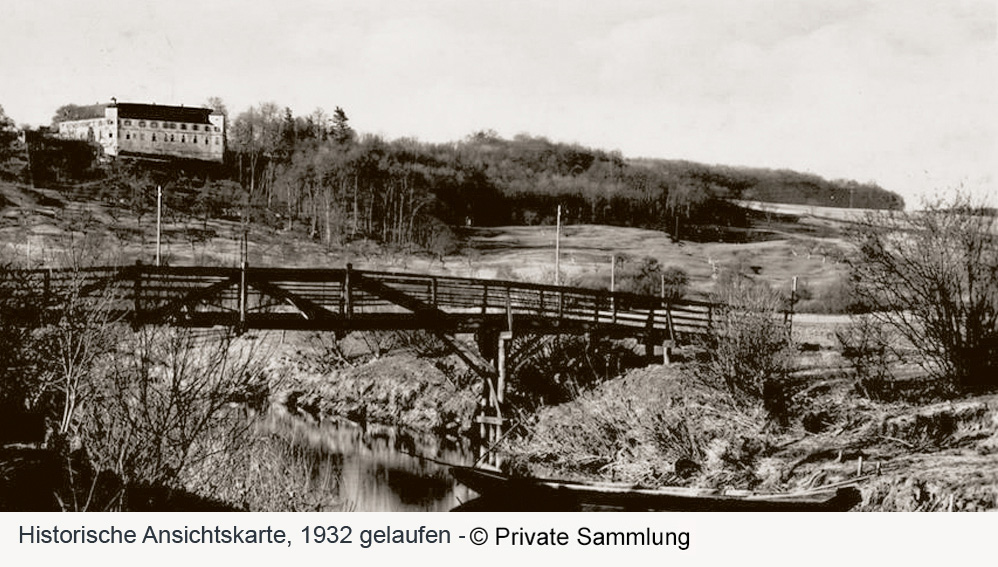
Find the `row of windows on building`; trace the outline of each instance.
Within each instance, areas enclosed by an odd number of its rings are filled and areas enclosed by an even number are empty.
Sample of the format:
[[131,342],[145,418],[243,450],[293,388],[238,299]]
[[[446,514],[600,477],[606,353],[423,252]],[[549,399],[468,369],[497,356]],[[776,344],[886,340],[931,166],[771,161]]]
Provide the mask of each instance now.
[[[162,141],[176,142],[174,134],[163,134]],[[138,133],[137,139],[140,141],[145,141],[145,133]],[[126,132],[125,135],[126,140],[133,140],[131,132]],[[151,142],[157,142],[157,137],[156,133],[151,133]],[[197,136],[192,136],[191,143],[195,144],[198,143]],[[209,144],[209,137],[206,136],[203,138],[205,146]],[[181,136],[180,143],[187,143],[186,136]],[[215,136],[215,145],[220,145],[220,138]]]
[[[182,123],[162,122],[162,128],[167,129],[173,129],[188,130],[188,124]],[[148,121],[148,127],[153,128],[160,128],[160,123],[156,121]],[[142,128],[147,127],[147,121],[141,120],[137,122],[137,126]],[[201,125],[195,124],[191,124],[190,129],[194,131],[199,131]],[[123,120],[123,126],[132,126],[132,120]],[[204,125],[204,131],[208,132],[212,131],[212,126],[208,125]],[[214,132],[220,132],[221,130],[218,126],[214,126]]]

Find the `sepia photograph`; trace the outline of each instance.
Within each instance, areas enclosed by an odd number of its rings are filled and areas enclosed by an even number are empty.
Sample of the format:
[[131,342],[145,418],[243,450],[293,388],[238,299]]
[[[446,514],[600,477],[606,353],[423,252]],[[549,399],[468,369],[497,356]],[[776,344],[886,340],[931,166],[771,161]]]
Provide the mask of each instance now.
[[[0,27],[0,512],[732,512],[998,512],[998,201],[996,194],[996,4],[986,0],[610,0],[575,1],[323,0],[3,1]],[[423,544],[443,535],[418,525],[385,535]],[[680,545],[677,532],[646,532],[659,545]]]

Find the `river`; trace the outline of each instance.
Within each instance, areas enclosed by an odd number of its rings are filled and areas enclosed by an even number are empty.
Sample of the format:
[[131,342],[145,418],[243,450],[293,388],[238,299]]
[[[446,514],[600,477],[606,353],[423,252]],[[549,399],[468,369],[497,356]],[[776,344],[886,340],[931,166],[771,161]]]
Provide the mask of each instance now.
[[265,420],[266,428],[290,443],[310,453],[314,477],[330,479],[319,484],[319,489],[334,492],[330,497],[341,503],[343,511],[377,512],[382,511],[447,511],[474,498],[475,494],[454,480],[443,463],[470,464],[474,462],[473,452],[467,443],[432,436],[407,433],[394,428],[379,426],[361,427],[351,423],[337,422],[310,423],[300,418],[284,415],[270,415]]

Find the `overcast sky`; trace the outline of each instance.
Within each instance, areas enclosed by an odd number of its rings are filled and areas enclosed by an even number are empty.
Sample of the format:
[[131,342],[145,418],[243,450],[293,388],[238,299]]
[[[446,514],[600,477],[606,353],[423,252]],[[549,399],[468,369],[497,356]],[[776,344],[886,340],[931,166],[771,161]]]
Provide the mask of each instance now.
[[434,142],[456,140],[489,127],[507,138],[523,132],[639,156],[809,171],[827,177],[872,181],[907,197],[965,186],[981,194],[992,191],[996,158],[996,19],[994,1],[924,0],[715,0],[439,1],[240,0],[4,1],[0,23],[0,104],[17,123],[44,124],[62,104],[119,101],[201,105],[211,96],[220,96],[234,115],[259,102],[273,101],[300,114],[342,106],[358,131]]

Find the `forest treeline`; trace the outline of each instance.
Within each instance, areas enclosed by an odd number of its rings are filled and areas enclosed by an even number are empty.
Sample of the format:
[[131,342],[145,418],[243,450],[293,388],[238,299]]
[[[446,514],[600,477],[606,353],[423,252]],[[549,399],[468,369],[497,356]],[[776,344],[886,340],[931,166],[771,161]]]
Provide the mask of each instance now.
[[[453,227],[516,224],[554,224],[558,205],[565,223],[592,223],[661,229],[682,240],[712,237],[705,227],[746,225],[746,211],[727,203],[730,198],[801,204],[889,209],[903,209],[901,197],[877,186],[790,171],[708,165],[684,161],[624,158],[621,154],[523,134],[508,140],[491,131],[480,131],[453,143],[428,143],[408,138],[389,140],[379,136],[357,134],[341,107],[329,114],[320,109],[304,117],[274,103],[261,103],[229,119],[226,165],[203,175],[196,164],[156,169],[148,164],[116,166],[116,185],[133,198],[149,183],[166,183],[173,186],[171,205],[209,216],[235,216],[289,230],[304,230],[311,237],[333,247],[357,239],[370,239],[401,250],[430,249],[444,254],[457,245]],[[227,114],[220,99],[209,100],[213,108]]]
[[525,135],[506,140],[492,131],[480,131],[456,142],[440,144],[356,134],[342,108],[329,115],[319,111],[305,117],[268,102],[247,110],[232,120],[229,146],[239,182],[253,211],[289,228],[304,227],[313,237],[331,245],[357,238],[372,238],[390,246],[441,248],[453,242],[450,227],[464,225],[551,224],[560,204],[564,222],[637,226],[664,230],[679,238],[695,238],[701,226],[745,224],[744,211],[728,205],[726,199],[747,199],[816,205],[893,209],[904,208],[900,197],[875,185],[840,180],[828,181],[814,175],[787,171],[704,165],[690,162],[648,159],[632,160],[612,152]]

